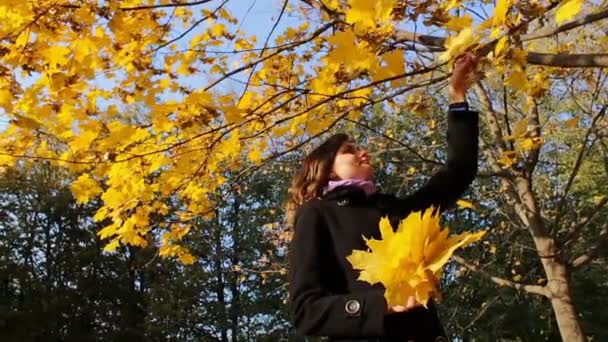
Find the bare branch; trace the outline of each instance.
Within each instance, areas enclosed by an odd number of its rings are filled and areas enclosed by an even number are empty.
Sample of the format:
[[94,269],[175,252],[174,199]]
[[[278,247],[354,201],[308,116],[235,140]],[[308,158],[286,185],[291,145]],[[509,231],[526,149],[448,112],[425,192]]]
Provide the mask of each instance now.
[[[553,66],[566,68],[577,67],[608,67],[608,54],[556,54],[532,52],[528,52],[527,57],[527,63],[534,65]],[[429,35],[419,35],[412,32],[402,31],[394,34],[398,42],[407,41],[418,43],[428,46],[434,47],[434,51],[444,51],[443,45],[445,41],[444,37],[433,36]],[[485,52],[488,48],[494,45],[494,42],[489,42],[482,50]]]
[[608,54],[551,54],[545,53],[529,52],[527,58],[528,63],[537,65],[552,66],[565,68],[582,67],[608,67]]
[[583,140],[583,143],[579,152],[571,173],[568,180],[560,200],[557,211],[556,217],[553,224],[554,229],[558,227],[560,221],[564,213],[564,208],[570,188],[574,181],[583,162],[583,157],[586,151],[593,146],[588,146],[588,142],[589,138],[595,130],[595,126],[599,119],[603,117],[606,112],[608,105],[604,105],[602,108],[594,118],[591,124],[587,130],[586,134]]
[[413,154],[421,160],[427,163],[438,165],[443,165],[443,163],[433,159],[426,158],[418,153],[414,148],[408,145],[397,139],[391,137],[379,131],[360,121],[356,121],[346,118],[344,119],[347,121],[353,123],[365,129],[374,133],[375,134],[380,136],[403,147],[408,151]]
[[190,2],[176,3],[162,4],[154,5],[150,5],[130,7],[121,7],[120,9],[124,11],[130,11],[145,10],[161,8],[182,7],[195,6],[207,3],[212,1],[214,0],[202,0],[198,1]]
[[[531,138],[540,138],[541,136],[540,120],[539,118],[538,103],[534,99],[533,104],[530,109],[529,118],[529,123],[532,127],[532,131]],[[540,147],[535,147],[528,155],[525,164],[525,170],[531,178],[537,164],[538,164],[540,152]]]
[[224,80],[242,71],[249,69],[255,65],[275,56],[286,50],[288,50],[311,41],[320,35],[325,31],[333,26],[336,22],[330,22],[320,28],[316,31],[307,39],[298,42],[280,49],[264,57],[252,62],[242,66],[226,74],[203,89],[206,91],[210,89]]
[[608,201],[608,196],[606,196],[583,218],[583,220],[573,227],[568,235],[565,239],[561,249],[563,250],[573,241],[577,238],[582,229],[586,227],[593,219],[600,210],[604,208],[604,207]]
[[[401,79],[410,76],[426,73],[437,68],[443,64],[427,68],[418,70],[398,75],[385,79],[372,82],[332,95],[327,95],[327,98],[320,101],[298,113],[285,117],[276,121],[270,126],[263,129],[253,135],[244,138],[252,138],[264,134],[274,127],[300,116],[333,100],[339,98],[344,98],[345,95],[363,89],[394,80]],[[447,79],[447,76],[432,79],[425,83],[406,87],[393,94],[390,94],[379,99],[369,101],[358,108],[360,108],[384,101],[407,91],[431,84],[433,84]]]
[[548,297],[548,293],[547,289],[543,286],[526,284],[522,284],[505,279],[494,276],[485,271],[479,267],[466,261],[466,260],[458,256],[452,257],[460,264],[468,269],[477,273],[489,279],[495,283],[500,286],[504,286],[508,287],[527,293],[539,295],[546,297]]
[[604,250],[608,244],[608,226],[607,224],[596,238],[595,244],[591,246],[585,254],[581,255],[572,261],[570,263],[571,267],[575,269],[583,266],[591,262],[596,259],[599,255],[600,251]]
[[185,36],[193,30],[199,25],[217,13],[229,0],[224,0],[214,11],[211,15],[206,16],[198,20],[190,27],[175,38],[168,41],[160,45],[151,51],[153,52],[157,51],[179,40]]
[[[266,50],[270,39],[275,30],[283,16],[285,12],[288,2],[288,0],[284,0],[280,13],[278,17],[267,36],[262,49],[259,54],[260,59],[262,57]],[[239,99],[239,103],[247,91],[253,75],[258,64],[252,66],[244,88]]]
[[498,120],[498,114],[493,107],[489,97],[488,93],[481,83],[480,81],[473,86],[473,88],[479,98],[482,106],[482,111],[486,114],[486,118],[499,147],[501,153],[507,150],[507,149],[500,126]]
[[604,9],[604,10],[591,14],[581,16],[556,28],[550,28],[529,34],[522,37],[522,41],[529,41],[537,39],[549,37],[559,33],[563,32],[600,20],[604,19],[608,17],[608,8]]

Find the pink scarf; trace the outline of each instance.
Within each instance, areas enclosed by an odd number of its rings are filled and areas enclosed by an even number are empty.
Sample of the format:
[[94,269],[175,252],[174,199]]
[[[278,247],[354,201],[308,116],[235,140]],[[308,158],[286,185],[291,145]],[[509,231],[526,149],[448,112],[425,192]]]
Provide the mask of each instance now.
[[345,180],[340,180],[336,181],[330,180],[327,185],[324,189],[323,194],[330,192],[336,188],[342,186],[355,186],[359,187],[368,195],[372,194],[372,193],[376,192],[376,186],[372,181],[360,179],[347,179]]

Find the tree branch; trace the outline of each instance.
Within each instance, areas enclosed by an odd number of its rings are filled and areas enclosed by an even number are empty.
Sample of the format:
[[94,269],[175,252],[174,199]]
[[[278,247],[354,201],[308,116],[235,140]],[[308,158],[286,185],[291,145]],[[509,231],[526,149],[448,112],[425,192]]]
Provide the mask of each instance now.
[[242,66],[225,74],[219,79],[211,83],[211,84],[204,88],[205,91],[207,91],[227,78],[242,71],[249,69],[255,65],[275,56],[282,52],[293,48],[297,46],[302,45],[312,40],[334,25],[336,22],[330,22],[320,28],[312,34],[309,38],[285,47],[274,52],[264,57],[252,62]]
[[578,235],[582,230],[585,227],[592,221],[595,216],[608,202],[608,196],[605,196],[593,209],[592,211],[585,216],[583,220],[573,227],[567,237],[565,238],[561,249],[564,250]]
[[[530,109],[529,118],[529,123],[532,127],[532,131],[531,138],[541,138],[541,132],[539,114],[537,101],[533,99],[533,104]],[[536,147],[529,152],[529,153],[525,163],[525,169],[531,179],[532,175],[538,163],[539,159],[540,151],[540,147]]]
[[458,256],[452,256],[456,261],[468,269],[477,273],[489,279],[498,285],[513,288],[520,291],[524,292],[543,296],[548,297],[548,292],[544,286],[525,284],[515,282],[494,276],[483,270],[479,267],[466,261],[466,260]]
[[204,4],[212,1],[214,0],[201,0],[199,1],[179,3],[162,4],[154,5],[149,5],[130,7],[121,7],[120,9],[124,11],[130,11],[145,10],[161,8],[182,7],[194,6]]
[[[262,57],[266,50],[270,39],[275,30],[283,16],[285,12],[288,2],[288,0],[284,0],[280,13],[277,19],[271,29],[265,40],[263,47],[259,54],[260,59]],[[244,88],[238,100],[239,104],[242,99],[247,91],[253,75],[258,64],[252,66]]]
[[155,52],[179,40],[185,36],[193,30],[199,25],[208,19],[220,10],[229,0],[224,0],[214,11],[211,15],[206,16],[198,20],[190,27],[175,38],[168,41],[160,45],[151,51]]
[[379,131],[360,121],[350,120],[352,119],[345,118],[345,122],[346,121],[353,123],[380,136],[403,147],[408,151],[424,162],[429,163],[436,165],[443,165],[443,163],[433,159],[428,159],[421,155],[412,147],[408,145],[397,139],[391,137]]
[[482,106],[483,111],[486,115],[487,121],[498,144],[499,148],[499,152],[503,152],[507,150],[507,149],[500,126],[498,121],[498,117],[497,113],[494,109],[490,100],[488,93],[479,81],[473,87],[473,88],[479,99]]
[[529,52],[527,58],[528,64],[560,67],[564,68],[579,67],[608,67],[608,54],[551,54],[545,53]]
[[608,243],[608,224],[602,230],[596,239],[595,244],[590,247],[587,253],[581,255],[572,261],[570,263],[571,267],[575,269],[583,266],[591,262],[596,259],[599,255],[600,251],[604,251]]
[[[575,67],[608,67],[608,54],[555,54],[532,52],[528,52],[527,57],[527,63],[534,65],[553,66],[566,68]],[[395,34],[396,42],[407,41],[418,43],[427,46],[435,47],[435,50],[441,51],[445,51],[444,44],[446,38],[442,37],[427,35],[419,35],[415,33],[406,31],[402,31]],[[488,46],[494,45],[490,43]]]
[[555,28],[550,28],[529,34],[522,37],[522,41],[531,41],[537,39],[544,38],[563,32],[573,29],[580,26],[604,19],[608,17],[608,8],[604,9],[604,10],[591,14],[581,16],[580,17]]
[[595,126],[599,119],[603,117],[605,113],[608,108],[608,105],[604,105],[602,108],[594,118],[591,124],[587,130],[586,134],[583,140],[583,143],[577,157],[575,163],[572,168],[572,172],[569,177],[563,193],[561,197],[560,201],[558,205],[556,217],[553,224],[553,228],[556,229],[557,228],[562,217],[564,212],[564,207],[567,201],[567,196],[572,185],[576,177],[583,162],[583,156],[587,150],[591,149],[592,145],[587,147],[588,141],[590,137],[595,130]]

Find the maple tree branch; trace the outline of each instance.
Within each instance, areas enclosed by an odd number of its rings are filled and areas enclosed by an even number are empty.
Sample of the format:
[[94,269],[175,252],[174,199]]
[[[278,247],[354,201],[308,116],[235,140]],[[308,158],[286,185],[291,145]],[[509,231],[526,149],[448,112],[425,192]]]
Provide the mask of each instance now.
[[500,286],[504,286],[508,287],[524,292],[543,296],[548,298],[548,293],[547,289],[543,286],[519,283],[515,282],[505,279],[494,276],[485,271],[479,267],[467,261],[461,257],[457,256],[452,256],[455,260],[466,268],[477,273],[490,280],[496,284]]
[[584,67],[608,67],[608,54],[555,54],[545,53],[529,52],[527,58],[528,63],[537,65],[561,67],[563,68]]
[[473,326],[485,313],[492,304],[496,302],[499,298],[499,296],[495,296],[489,301],[483,305],[482,303],[483,306],[479,312],[474,319],[473,319],[465,326],[460,328],[460,333],[461,335],[467,330]]
[[[288,0],[284,0],[280,13],[277,19],[271,29],[265,40],[263,47],[259,54],[259,57],[262,57],[265,52],[268,45],[270,39],[275,30],[283,16],[285,12],[288,2]],[[251,71],[250,71],[244,88],[239,98],[238,102],[240,102],[247,91],[249,87],[249,84],[253,75],[258,64],[256,64],[251,67]]]
[[307,144],[311,141],[330,131],[338,122],[349,114],[349,111],[344,111],[324,129],[319,132],[315,134],[310,136],[301,142],[289,148],[282,151],[276,153],[264,159],[257,165],[251,166],[245,169],[238,174],[236,178],[237,181],[241,179],[245,178],[265,165],[271,161],[276,159],[298,149]]
[[57,5],[58,4],[55,3],[51,4],[46,8],[35,16],[30,22],[25,25],[20,29],[12,31],[4,36],[0,37],[0,41],[4,40],[14,35],[19,36],[26,30],[28,29],[44,16],[50,12],[53,8],[57,6]]
[[181,2],[165,4],[149,5],[138,6],[130,7],[121,7],[120,9],[124,11],[130,11],[145,10],[161,8],[182,7],[196,6],[207,3],[214,0],[199,0],[201,1],[187,2]]
[[[376,81],[338,93],[333,95],[329,95],[324,99],[320,101],[300,112],[275,121],[271,126],[267,127],[255,134],[247,137],[250,138],[258,136],[265,133],[274,127],[285,122],[305,114],[312,110],[325,104],[335,99],[356,91],[363,89],[394,80],[396,80],[410,76],[429,72],[444,64],[443,63],[433,67],[425,68],[411,72],[398,75],[385,79]],[[424,86],[436,83],[441,81],[447,79],[447,76],[443,76],[432,80],[424,84],[415,85],[410,87],[404,87],[400,92],[404,92]],[[392,94],[382,98],[379,100],[372,100],[365,104],[366,105],[380,102],[398,95]],[[362,106],[358,107],[362,109]]]
[[583,219],[583,220],[573,227],[571,228],[570,232],[564,240],[563,244],[561,249],[563,250],[576,239],[582,230],[584,228],[591,222],[598,212],[600,212],[608,202],[608,196],[605,196]]
[[433,159],[426,158],[420,154],[412,147],[408,145],[397,139],[393,138],[382,132],[381,132],[358,120],[357,121],[346,118],[344,120],[355,124],[382,137],[403,147],[408,151],[424,162],[433,164],[438,165],[445,165],[441,162]]
[[[608,54],[557,54],[533,52],[528,52],[526,59],[529,64],[537,65],[561,67],[565,68],[578,67],[608,67]],[[441,37],[426,35],[419,35],[412,32],[402,31],[395,34],[397,41],[408,41],[423,44],[421,45],[433,46],[438,51],[445,51],[443,45],[445,41],[445,37]],[[486,45],[493,46],[493,43]]]
[[[340,113],[335,120],[330,123],[327,128],[297,144],[287,149],[272,155],[262,160],[258,165],[252,166],[242,172],[239,176],[241,178],[245,177],[244,174],[248,175],[269,162],[297,149],[305,145],[313,139],[318,137],[327,132],[337,124],[341,120],[345,119],[353,108],[347,108]],[[386,100],[387,99],[401,94],[412,89],[427,86],[434,83],[439,82],[447,78],[448,77],[441,77],[427,82],[426,84],[420,84],[405,88],[381,98],[360,105],[355,109],[363,109],[363,108]],[[257,136],[258,135],[240,138],[242,140]],[[307,112],[305,112],[298,114],[301,115]]]
[[580,168],[583,162],[583,157],[586,151],[593,146],[587,146],[589,138],[595,130],[595,126],[599,119],[603,117],[606,112],[608,105],[604,105],[602,108],[594,118],[586,133],[584,138],[583,143],[579,152],[576,160],[572,168],[572,171],[569,177],[564,190],[557,208],[557,213],[553,224],[553,228],[556,229],[564,213],[564,208],[567,201],[567,196],[576,176],[577,176]]
[[229,0],[224,0],[213,12],[213,13],[198,20],[187,29],[175,38],[168,41],[160,45],[151,51],[153,52],[157,51],[181,39],[196,28],[199,25],[208,19],[216,14]]
[[489,165],[493,173],[498,174],[504,175],[506,178],[510,178],[512,176],[509,170],[504,169],[499,165],[497,157],[492,154],[494,150],[490,148],[487,142],[483,138],[481,135],[479,141],[480,147],[480,151],[484,154]]
[[259,63],[260,63],[281,53],[282,52],[307,43],[311,41],[333,26],[336,22],[330,22],[317,30],[307,39],[297,42],[292,45],[287,46],[276,51],[266,56],[255,61],[249,63],[231,71],[225,74],[220,78],[204,88],[204,91],[207,91],[231,76],[248,69]]
[[485,112],[487,121],[496,140],[497,141],[500,152],[506,151],[507,149],[499,123],[498,118],[498,114],[494,109],[487,91],[480,82],[473,85],[473,89],[477,95],[479,99],[482,106],[483,112]]
[[570,266],[574,269],[576,269],[586,265],[596,259],[599,255],[601,250],[603,252],[608,244],[608,225],[605,225],[595,240],[596,242],[589,248],[587,252],[581,255],[570,262]]
[[567,31],[596,21],[604,19],[608,17],[608,8],[595,13],[580,16],[577,18],[571,21],[561,25],[555,28],[550,28],[542,30],[526,35],[522,36],[522,41],[531,41],[537,39],[549,37],[559,33]]
[[[537,101],[533,99],[533,104],[530,109],[529,118],[529,123],[532,127],[532,132],[530,138],[541,138],[541,132],[539,114]],[[526,159],[524,168],[530,177],[532,177],[532,174],[538,163],[540,154],[540,146],[535,146],[529,153]]]
[[8,153],[4,152],[0,152],[0,155],[2,155],[18,159],[42,160],[61,162],[73,164],[91,165],[100,163],[100,161],[90,161],[74,160],[70,160],[64,159],[57,157],[51,157],[35,156],[15,154]]

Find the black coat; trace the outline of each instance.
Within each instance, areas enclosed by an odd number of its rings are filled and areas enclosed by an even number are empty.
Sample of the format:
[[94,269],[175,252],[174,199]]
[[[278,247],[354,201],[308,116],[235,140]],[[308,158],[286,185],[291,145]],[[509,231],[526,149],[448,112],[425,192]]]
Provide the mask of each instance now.
[[289,306],[295,328],[299,334],[310,336],[329,336],[332,341],[448,341],[432,303],[428,309],[421,307],[402,313],[385,314],[387,307],[381,284],[372,285],[357,280],[359,272],[354,270],[346,258],[354,249],[367,250],[363,237],[380,239],[379,222],[381,218],[388,215],[393,227],[411,212],[421,210],[433,205],[446,209],[455,203],[474,179],[477,169],[478,139],[478,113],[470,111],[452,111],[448,112],[448,150],[447,165],[434,175],[424,187],[407,197],[401,198],[385,194],[373,194],[368,196],[359,188],[346,186],[335,189],[323,198],[307,202],[297,210],[293,237],[289,251]]

